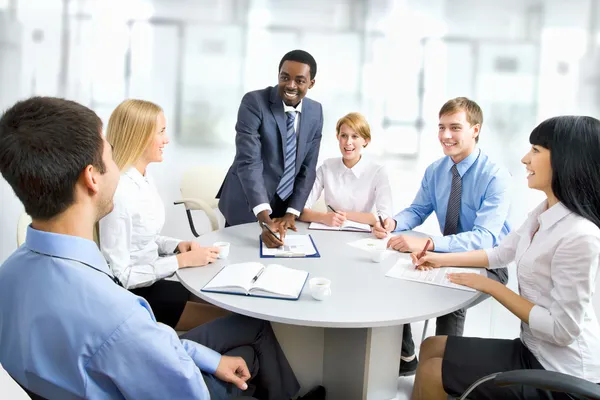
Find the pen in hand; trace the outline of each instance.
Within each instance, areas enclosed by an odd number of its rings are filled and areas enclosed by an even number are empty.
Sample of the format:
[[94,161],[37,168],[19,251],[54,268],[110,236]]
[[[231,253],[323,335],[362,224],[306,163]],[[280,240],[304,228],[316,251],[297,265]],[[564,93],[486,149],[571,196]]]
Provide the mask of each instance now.
[[261,222],[262,226],[266,228],[278,241],[282,241],[281,240],[278,234],[273,231],[269,226],[269,225],[264,222]]
[[[424,257],[429,246],[431,241],[432,240],[428,239],[423,250],[419,255],[417,259],[417,261],[423,257]],[[415,265],[415,269],[419,268],[418,267],[418,265]]]
[[378,213],[379,223],[380,221],[381,227],[381,228],[385,230],[384,221],[381,215],[381,214]]
[[328,204],[327,207],[328,208],[332,211],[332,212],[337,213],[337,212],[332,206]]

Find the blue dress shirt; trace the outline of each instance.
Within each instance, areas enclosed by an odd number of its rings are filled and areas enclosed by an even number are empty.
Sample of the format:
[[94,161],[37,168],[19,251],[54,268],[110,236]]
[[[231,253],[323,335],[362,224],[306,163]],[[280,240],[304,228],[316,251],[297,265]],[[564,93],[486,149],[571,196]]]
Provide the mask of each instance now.
[[66,399],[82,398],[99,399],[210,399],[201,371],[214,374],[221,358],[220,354],[194,342],[180,339],[169,326],[157,323],[147,302],[114,283],[109,268],[94,242],[78,237],[38,231],[29,226],[27,233],[26,243],[14,252],[0,268],[0,362],[11,376],[23,386],[44,397]]
[[[511,231],[507,220],[510,207],[510,173],[494,163],[477,147],[469,156],[456,165],[462,180],[462,192],[458,231],[456,235],[440,236],[432,236],[435,252],[460,252],[494,247]],[[420,189],[411,205],[394,217],[397,223],[395,231],[409,230],[422,224],[434,210],[441,230],[444,231],[447,207],[451,189],[452,175],[451,169],[454,163],[450,157],[446,156],[430,165],[425,172]]]

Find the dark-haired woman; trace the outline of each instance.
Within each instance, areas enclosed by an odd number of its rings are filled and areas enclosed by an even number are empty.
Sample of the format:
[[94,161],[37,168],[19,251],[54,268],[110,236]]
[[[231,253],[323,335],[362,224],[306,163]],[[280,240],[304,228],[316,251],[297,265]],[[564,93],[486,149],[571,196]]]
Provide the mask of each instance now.
[[[594,311],[592,299],[597,283],[600,254],[600,121],[590,117],[563,116],[546,120],[533,130],[530,136],[531,150],[521,159],[527,170],[528,187],[545,192],[547,199],[532,211],[521,228],[507,236],[497,248],[460,253],[428,253],[420,259],[413,253],[413,261],[423,270],[447,265],[468,267],[499,268],[515,260],[519,285],[519,294],[482,275],[465,273],[453,274],[448,278],[455,283],[474,288],[493,297],[521,320],[520,339],[510,340],[439,336],[430,338],[423,343],[412,399],[446,399],[448,394],[455,396],[461,395],[476,380],[492,373],[520,369],[543,369],[561,372],[594,382],[600,383],[600,327]],[[486,381],[469,395],[469,399],[567,399],[567,395],[521,386],[501,387]]]

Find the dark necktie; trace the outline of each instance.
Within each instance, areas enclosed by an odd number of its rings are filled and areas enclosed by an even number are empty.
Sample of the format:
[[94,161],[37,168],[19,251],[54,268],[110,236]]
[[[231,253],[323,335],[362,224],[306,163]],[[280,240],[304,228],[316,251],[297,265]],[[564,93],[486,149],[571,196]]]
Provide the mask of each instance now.
[[284,172],[277,189],[277,193],[284,202],[291,194],[293,190],[295,177],[296,151],[296,136],[294,127],[294,123],[296,116],[296,112],[287,112],[287,122],[286,126],[287,130],[285,149],[284,168]]
[[451,190],[448,202],[443,236],[457,234],[458,232],[458,227],[461,204],[462,182],[455,163],[452,168],[452,177]]

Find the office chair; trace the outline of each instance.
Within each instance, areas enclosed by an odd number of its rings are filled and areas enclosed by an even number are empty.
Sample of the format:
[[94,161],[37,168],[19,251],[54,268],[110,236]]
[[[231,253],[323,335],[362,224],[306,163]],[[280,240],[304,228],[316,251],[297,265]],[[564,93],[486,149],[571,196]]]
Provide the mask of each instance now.
[[[469,387],[458,400],[468,400],[468,396],[476,387],[485,382],[490,381],[499,386],[521,385],[530,386],[541,389],[557,392],[567,393],[577,399],[583,399],[600,400],[600,385],[588,381],[580,378],[558,372],[542,370],[514,370],[512,371],[502,372],[491,374],[478,380]],[[448,399],[455,399],[452,396]]]
[[199,236],[194,225],[191,210],[197,210],[204,211],[210,222],[212,231],[218,230],[219,226],[215,209],[218,208],[218,201],[215,197],[225,176],[225,171],[217,168],[206,166],[198,166],[185,171],[183,175],[180,187],[182,198],[174,203],[175,205],[184,204],[190,228],[195,237]]

